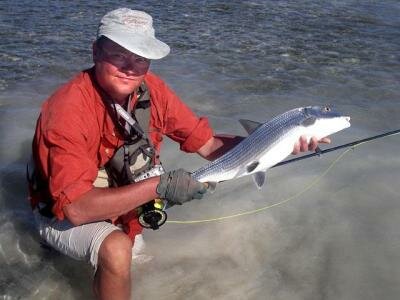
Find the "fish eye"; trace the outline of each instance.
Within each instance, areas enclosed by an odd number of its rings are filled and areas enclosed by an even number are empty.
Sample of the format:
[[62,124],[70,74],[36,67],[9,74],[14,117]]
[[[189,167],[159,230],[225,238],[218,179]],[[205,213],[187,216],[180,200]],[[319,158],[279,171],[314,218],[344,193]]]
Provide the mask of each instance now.
[[323,112],[330,112],[331,110],[331,108],[327,106],[326,106],[323,108]]

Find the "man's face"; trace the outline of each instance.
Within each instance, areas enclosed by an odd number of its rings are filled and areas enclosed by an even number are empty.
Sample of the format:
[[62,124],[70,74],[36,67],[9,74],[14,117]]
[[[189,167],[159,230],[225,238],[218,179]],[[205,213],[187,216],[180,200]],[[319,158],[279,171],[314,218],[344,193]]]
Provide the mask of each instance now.
[[129,51],[112,41],[105,39],[101,44],[95,43],[93,47],[93,54],[95,65],[96,78],[101,87],[116,101],[121,103],[125,102],[127,98],[135,89],[139,87],[142,82],[144,77],[148,70],[150,65],[150,60],[137,55]]

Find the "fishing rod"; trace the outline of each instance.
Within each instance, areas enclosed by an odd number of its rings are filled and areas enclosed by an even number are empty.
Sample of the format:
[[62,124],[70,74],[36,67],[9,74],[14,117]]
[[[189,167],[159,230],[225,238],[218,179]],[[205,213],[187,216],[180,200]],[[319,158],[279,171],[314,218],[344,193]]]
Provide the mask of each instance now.
[[310,157],[319,156],[325,153],[326,153],[338,150],[344,148],[352,147],[369,141],[389,136],[395,135],[400,133],[400,129],[395,130],[391,131],[381,134],[377,135],[363,139],[358,140],[348,143],[333,147],[327,149],[321,150],[317,148],[316,152],[310,154],[280,162],[270,168],[272,168],[284,165],[298,161],[310,158]]

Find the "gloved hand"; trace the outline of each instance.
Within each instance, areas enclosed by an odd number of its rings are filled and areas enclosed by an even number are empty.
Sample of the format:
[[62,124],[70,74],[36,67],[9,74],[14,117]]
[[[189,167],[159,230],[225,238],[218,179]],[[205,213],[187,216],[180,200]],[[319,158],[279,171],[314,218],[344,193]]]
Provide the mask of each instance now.
[[172,204],[176,204],[180,205],[188,201],[195,199],[201,199],[206,192],[207,188],[205,184],[197,181],[192,178],[189,172],[182,169],[177,169],[179,170],[174,170],[161,175],[160,178],[160,182],[157,187],[156,191],[162,199],[166,199],[168,201]]

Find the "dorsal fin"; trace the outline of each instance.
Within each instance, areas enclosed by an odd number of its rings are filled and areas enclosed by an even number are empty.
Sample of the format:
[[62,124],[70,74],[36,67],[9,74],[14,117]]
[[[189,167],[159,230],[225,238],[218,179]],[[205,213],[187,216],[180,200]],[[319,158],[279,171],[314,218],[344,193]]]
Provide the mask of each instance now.
[[240,119],[239,121],[240,123],[249,135],[253,132],[260,126],[263,124],[261,123],[245,119]]

